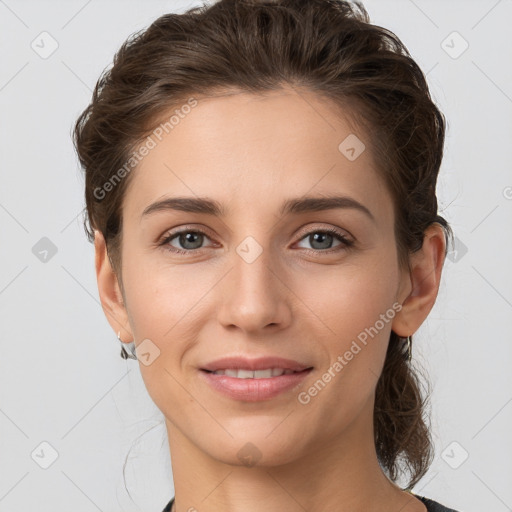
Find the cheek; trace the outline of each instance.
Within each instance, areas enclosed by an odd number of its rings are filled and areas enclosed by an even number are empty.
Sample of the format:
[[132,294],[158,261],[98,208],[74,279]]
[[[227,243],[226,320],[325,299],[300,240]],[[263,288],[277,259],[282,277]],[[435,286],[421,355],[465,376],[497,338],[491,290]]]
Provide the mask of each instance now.
[[142,356],[139,365],[142,378],[148,393],[155,404],[167,417],[176,416],[176,410],[184,411],[189,405],[194,406],[194,400],[184,391],[181,365],[184,357],[198,338],[204,319],[204,307],[207,303],[204,291],[211,287],[212,276],[198,276],[191,272],[185,272],[182,267],[175,266],[163,268],[161,264],[156,266],[149,258],[138,261],[134,259],[126,262],[124,273],[128,315],[133,334],[138,343],[149,338],[154,345],[157,356],[146,365]]
[[139,259],[133,257],[130,261],[126,260],[126,265],[124,269],[127,303],[131,326],[137,339],[149,338],[153,335],[155,344],[165,344],[166,340],[176,337],[175,332],[184,327],[195,314],[195,304],[199,306],[202,298],[213,283],[213,276],[205,270],[200,273],[190,267],[182,265],[168,265],[162,264],[163,258],[140,255]]
[[331,366],[336,360],[342,365],[331,371],[343,377],[333,379],[334,385],[338,390],[335,395],[343,394],[347,400],[364,400],[371,392],[376,384],[384,363],[392,323],[397,311],[395,292],[398,285],[398,270],[394,263],[392,250],[388,258],[382,255],[373,261],[369,258],[351,265],[333,266],[331,272],[320,272],[315,276],[310,275],[302,281],[300,292],[309,308],[319,319],[308,321],[309,326],[314,328],[321,338],[321,344],[327,349]]
[[124,273],[126,277],[127,310],[133,334],[138,343],[148,338],[156,347],[157,357],[148,365],[140,363],[140,371],[148,392],[158,408],[172,416],[174,412],[166,410],[171,406],[187,407],[190,402],[194,402],[181,386],[183,372],[191,369],[184,366],[190,362],[198,359],[190,354],[196,349],[197,340],[205,337],[201,333],[207,322],[214,319],[214,293],[206,293],[214,288],[222,276],[206,265],[186,268],[182,265],[162,265],[161,260],[155,264],[148,259],[138,261],[134,259],[127,261]]
[[326,353],[325,361],[319,369],[317,380],[311,383],[311,387],[304,390],[311,403],[307,406],[325,421],[332,435],[336,435],[342,424],[347,423],[361,412],[374,392],[384,364],[391,326],[396,311],[393,307],[394,302],[395,276],[392,267],[385,273],[381,268],[366,266],[364,270],[355,268],[350,271],[332,273],[329,279],[316,279],[316,284],[324,285],[320,288],[308,280],[304,280],[302,290],[307,291],[306,297],[312,297],[312,308],[322,321],[315,320],[307,321],[307,328],[317,333],[316,337],[320,350],[324,349]]
[[355,336],[366,328],[372,326],[393,305],[398,284],[398,272],[394,266],[392,258],[386,258],[381,254],[379,258],[363,258],[349,262],[322,268],[306,273],[301,279],[296,281],[294,287],[298,295],[312,315],[323,322],[333,336],[337,335],[343,338]]

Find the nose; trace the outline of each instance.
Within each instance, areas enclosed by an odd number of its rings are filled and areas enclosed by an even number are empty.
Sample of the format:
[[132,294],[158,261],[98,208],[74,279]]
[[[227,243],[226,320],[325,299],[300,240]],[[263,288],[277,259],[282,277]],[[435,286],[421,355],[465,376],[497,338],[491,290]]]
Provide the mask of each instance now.
[[291,323],[292,314],[290,301],[293,295],[285,282],[285,273],[276,261],[272,261],[270,250],[263,250],[255,260],[245,258],[235,251],[230,261],[231,269],[223,280],[223,285],[219,291],[221,304],[218,313],[218,320],[226,328],[231,330],[238,328],[246,334],[256,335],[265,333],[269,330],[279,330],[287,327]]

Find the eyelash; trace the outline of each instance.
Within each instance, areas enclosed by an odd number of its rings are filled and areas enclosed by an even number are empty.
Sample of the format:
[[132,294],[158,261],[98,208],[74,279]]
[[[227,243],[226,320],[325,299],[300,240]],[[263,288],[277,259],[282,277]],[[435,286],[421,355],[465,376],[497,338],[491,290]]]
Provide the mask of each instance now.
[[[338,251],[352,247],[355,243],[347,238],[337,230],[333,228],[328,228],[326,229],[317,229],[310,231],[300,238],[299,242],[311,235],[316,233],[331,234],[342,243],[343,246],[338,246],[334,248],[322,250],[318,249],[302,249],[313,255],[324,254],[331,254]],[[201,250],[201,248],[197,249],[184,250],[169,246],[165,247],[169,242],[178,236],[185,233],[199,233],[209,238],[207,233],[200,229],[194,228],[196,229],[185,229],[172,233],[165,237],[158,245],[164,249],[176,254],[189,254],[197,252]]]

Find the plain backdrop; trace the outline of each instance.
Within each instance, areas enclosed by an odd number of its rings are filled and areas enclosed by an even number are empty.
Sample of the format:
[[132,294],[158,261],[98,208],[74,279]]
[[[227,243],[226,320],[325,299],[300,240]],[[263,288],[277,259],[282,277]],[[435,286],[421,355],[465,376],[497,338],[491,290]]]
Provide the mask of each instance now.
[[[137,361],[120,359],[118,342],[100,307],[95,274],[93,245],[86,240],[82,225],[84,182],[70,139],[71,126],[90,101],[93,86],[123,40],[166,12],[181,12],[199,3],[182,1],[40,1],[0,0],[0,176],[0,321],[0,512],[160,511],[173,495],[172,473],[163,418],[144,388]],[[414,359],[427,369],[432,385],[432,426],[437,458],[414,491],[465,512],[512,510],[512,335],[512,72],[512,0],[368,0],[364,2],[373,22],[397,33],[427,75],[433,97],[448,119],[445,155],[438,184],[439,209],[453,227],[457,241],[446,262],[437,304],[415,337]]]

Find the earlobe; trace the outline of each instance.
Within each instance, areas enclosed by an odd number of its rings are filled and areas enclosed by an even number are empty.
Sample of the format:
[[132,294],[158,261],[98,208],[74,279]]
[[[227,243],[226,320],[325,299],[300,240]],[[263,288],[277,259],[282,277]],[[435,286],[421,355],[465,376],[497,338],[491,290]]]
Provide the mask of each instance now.
[[441,275],[445,257],[446,243],[444,231],[441,225],[437,223],[432,223],[425,232],[422,247],[410,256],[410,271],[408,275],[412,289],[402,304],[402,308],[393,320],[392,329],[396,334],[402,337],[407,337],[417,331],[430,312],[436,300],[439,288]]
[[94,231],[95,236],[94,240],[95,250],[95,265],[99,295],[103,311],[109,323],[116,334],[120,331],[122,340],[132,340],[133,336],[129,325],[127,313],[119,285],[118,279],[112,267],[108,254],[105,240],[102,233],[98,230]]

